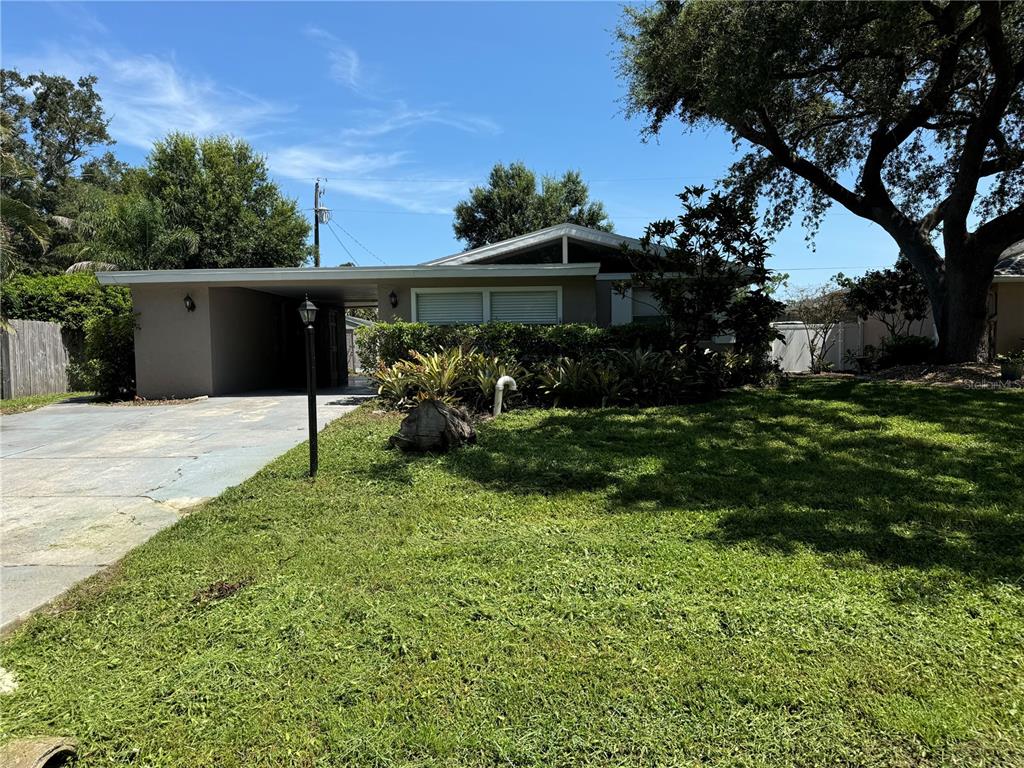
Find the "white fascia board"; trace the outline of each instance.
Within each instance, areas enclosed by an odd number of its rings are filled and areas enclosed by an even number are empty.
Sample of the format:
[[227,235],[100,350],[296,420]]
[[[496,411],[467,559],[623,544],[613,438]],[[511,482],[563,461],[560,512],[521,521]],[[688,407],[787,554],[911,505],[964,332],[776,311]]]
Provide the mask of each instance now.
[[250,283],[286,284],[312,284],[351,281],[388,281],[410,279],[464,278],[582,277],[596,276],[600,268],[599,263],[559,264],[534,265],[459,265],[427,267],[420,266],[305,268],[206,269],[96,272],[97,277],[101,285],[174,284],[227,284]]
[[634,247],[639,247],[641,242],[637,239],[573,224],[560,224],[551,227],[522,235],[475,249],[426,262],[424,266],[436,266],[448,264],[461,264],[470,263],[551,242],[556,242],[565,236],[575,240],[617,248],[625,244]]
[[994,275],[992,282],[995,283],[1007,283],[1024,282],[1024,275],[1006,274],[1008,275]]

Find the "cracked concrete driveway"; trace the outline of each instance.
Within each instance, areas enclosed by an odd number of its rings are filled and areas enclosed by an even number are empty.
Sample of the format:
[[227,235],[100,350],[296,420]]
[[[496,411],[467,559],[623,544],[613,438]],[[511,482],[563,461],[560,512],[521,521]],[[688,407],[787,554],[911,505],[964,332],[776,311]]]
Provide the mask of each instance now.
[[[306,395],[288,392],[219,397],[179,404],[139,406],[66,403],[4,417],[0,423],[0,563],[0,633],[81,580],[112,563],[162,529],[177,521],[183,510],[247,479],[266,463],[307,438]],[[356,407],[371,392],[363,385],[318,396],[319,427]]]

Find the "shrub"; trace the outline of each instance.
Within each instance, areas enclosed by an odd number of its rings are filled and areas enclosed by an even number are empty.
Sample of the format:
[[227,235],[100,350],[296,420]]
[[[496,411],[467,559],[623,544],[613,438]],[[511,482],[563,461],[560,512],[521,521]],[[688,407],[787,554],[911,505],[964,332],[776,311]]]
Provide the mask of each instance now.
[[882,342],[878,350],[878,356],[877,365],[882,368],[905,365],[911,365],[929,362],[933,359],[935,350],[935,343],[933,339],[928,337],[911,335],[889,337]]
[[[511,376],[516,382],[517,387],[524,390],[529,384],[530,377],[525,368],[515,360],[504,360],[496,356],[487,356],[476,352],[470,359],[471,378],[477,389],[476,396],[476,405],[478,409],[485,410],[489,408],[493,401],[498,380],[504,376]],[[510,391],[506,396],[506,402],[515,395]]]
[[[134,320],[129,289],[113,286],[101,286],[92,272],[53,275],[19,274],[5,280],[0,298],[0,309],[5,317],[60,323],[71,362],[68,369],[70,386],[74,389],[97,389],[96,382],[103,382],[101,394],[106,397],[117,397],[134,393],[134,353],[133,336]],[[104,334],[111,334],[111,350],[104,346]],[[89,326],[94,324],[93,341],[89,342]],[[124,334],[124,325],[132,332]]]
[[562,356],[577,356],[593,354],[610,349],[628,350],[640,346],[661,351],[673,348],[672,338],[665,323],[641,323],[605,328],[582,324],[567,324],[546,326],[511,323],[488,323],[480,325],[430,325],[422,323],[394,322],[356,329],[356,345],[361,360],[370,369],[391,365],[400,360],[409,360],[413,351],[430,352],[457,347],[474,350],[486,356],[517,361],[528,366],[538,362],[554,360]]
[[130,292],[124,287],[100,286],[93,273],[74,273],[55,275],[39,275],[21,274],[5,279],[0,297],[0,311],[4,317],[60,323],[66,331],[84,332],[89,319],[107,315],[130,314],[131,308]]
[[462,404],[483,412],[490,408],[497,381],[502,375],[511,375],[518,383],[515,395],[535,403],[566,407],[624,405],[647,406],[691,402],[712,397],[724,388],[741,384],[772,382],[779,372],[748,355],[684,347],[674,351],[661,351],[636,347],[629,350],[608,350],[573,356],[566,355],[538,363],[530,371],[517,361],[455,347],[431,353],[413,352],[410,358],[377,368],[372,376],[376,380],[380,397],[385,403],[402,408],[426,398]]
[[134,332],[136,325],[134,313],[101,315],[88,320],[85,329],[85,362],[72,364],[72,377],[83,381],[88,388],[107,399],[121,399],[133,397],[135,390]]
[[504,375],[512,375],[520,386],[526,381],[525,371],[518,363],[480,354],[471,349],[465,352],[460,346],[429,353],[414,351],[409,359],[398,360],[391,365],[378,367],[372,375],[378,385],[378,393],[385,402],[402,408],[416,401],[426,399],[438,400],[451,404],[462,402],[485,410],[493,396],[498,379]]
[[1002,381],[1018,381],[1024,378],[1024,349],[1002,355],[998,355],[996,359],[1000,366],[1000,376]]

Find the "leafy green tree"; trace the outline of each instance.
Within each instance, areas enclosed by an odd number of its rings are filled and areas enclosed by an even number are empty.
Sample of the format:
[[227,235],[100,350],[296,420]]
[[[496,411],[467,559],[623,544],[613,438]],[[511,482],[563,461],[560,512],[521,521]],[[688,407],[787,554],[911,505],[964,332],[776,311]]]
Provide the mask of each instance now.
[[999,2],[833,3],[792,2],[750,3],[736,0],[696,0],[627,7],[619,30],[621,71],[628,84],[627,113],[647,117],[646,135],[656,135],[670,117],[677,116],[689,127],[723,126],[747,149],[726,180],[733,189],[768,198],[767,224],[777,232],[800,210],[811,233],[833,203],[883,227],[923,278],[941,337],[940,356],[948,362],[976,359],[985,327],[987,293],[999,253],[1024,236],[1024,4]]
[[499,163],[492,168],[487,186],[471,188],[469,199],[460,202],[455,206],[454,234],[471,249],[558,224],[567,222],[611,232],[612,227],[602,203],[589,200],[589,190],[577,171],[568,171],[561,178],[543,177],[539,191],[535,174],[522,163],[517,162],[506,166]]
[[75,83],[64,77],[41,73],[24,76],[14,69],[4,69],[0,75],[2,86],[0,105],[9,118],[16,137],[12,151],[22,161],[30,164],[35,170],[39,186],[40,209],[51,214],[56,208],[60,189],[72,174],[78,162],[87,157],[93,146],[112,144],[100,97],[94,87],[97,81],[95,76],[81,77]]
[[[147,204],[153,206],[144,216],[139,209],[123,210],[125,228],[132,229],[132,218],[136,213],[156,225],[163,240],[154,256],[162,266],[178,268],[299,266],[309,257],[306,241],[310,226],[294,201],[283,197],[277,185],[270,180],[265,161],[244,141],[223,137],[201,139],[176,132],[156,144],[148,159],[141,185]],[[152,235],[148,243],[157,243],[157,237]]]
[[71,222],[65,217],[53,218],[61,206],[78,165],[98,145],[112,144],[99,95],[94,88],[96,77],[83,77],[74,82],[66,78],[41,73],[24,76],[14,69],[2,69],[0,73],[0,119],[3,123],[4,164],[0,185],[5,203],[2,210],[4,245],[4,264],[7,269],[54,270],[60,266],[59,247],[70,240]]
[[914,323],[922,320],[927,316],[929,305],[927,292],[919,274],[904,256],[900,255],[893,267],[880,270],[872,270],[857,278],[851,278],[840,274],[836,276],[836,283],[846,292],[846,305],[849,310],[855,312],[860,319],[876,318],[885,326],[890,337],[896,337],[908,335]]
[[770,324],[781,312],[783,304],[771,297],[772,273],[765,265],[769,254],[767,240],[757,233],[757,217],[750,202],[717,193],[709,193],[702,187],[689,187],[679,195],[684,211],[675,219],[649,223],[640,241],[641,247],[628,252],[635,268],[631,283],[649,289],[680,343],[694,349],[728,333],[735,336],[735,352],[750,356],[757,365],[764,363],[771,341],[776,335]]

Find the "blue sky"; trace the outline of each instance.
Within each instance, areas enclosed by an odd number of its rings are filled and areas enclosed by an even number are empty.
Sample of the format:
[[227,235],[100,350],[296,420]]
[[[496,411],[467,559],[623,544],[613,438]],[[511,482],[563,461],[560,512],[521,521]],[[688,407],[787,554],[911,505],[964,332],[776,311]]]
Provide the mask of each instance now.
[[[636,236],[648,221],[676,213],[676,193],[686,184],[714,182],[736,156],[724,131],[685,133],[679,123],[668,123],[658,142],[642,143],[639,123],[622,115],[623,84],[616,77],[614,30],[621,10],[617,3],[518,4],[146,3],[5,3],[3,8],[2,65],[68,75],[97,74],[119,157],[141,163],[154,140],[173,130],[244,137],[266,156],[274,179],[305,208],[311,208],[313,177],[327,178],[324,203],[334,211],[334,228],[320,233],[325,266],[355,259],[361,265],[415,263],[462,250],[452,233],[451,207],[475,184],[482,183],[493,163],[521,160],[541,174],[580,169],[595,198],[604,201],[618,232]],[[811,252],[799,226],[781,234],[773,246],[772,267],[790,272],[796,285],[823,281],[836,271],[856,272],[894,262],[896,247],[877,227],[837,209],[828,216]]]

